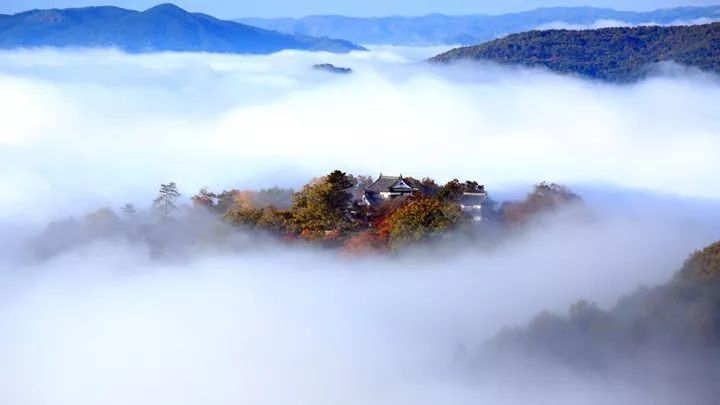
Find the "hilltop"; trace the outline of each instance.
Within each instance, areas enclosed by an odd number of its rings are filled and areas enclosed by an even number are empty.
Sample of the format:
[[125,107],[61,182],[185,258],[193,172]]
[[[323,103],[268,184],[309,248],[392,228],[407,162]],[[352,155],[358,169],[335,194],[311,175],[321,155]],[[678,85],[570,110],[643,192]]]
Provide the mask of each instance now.
[[533,223],[540,217],[565,209],[579,210],[585,205],[580,197],[561,185],[544,183],[537,184],[523,200],[505,201],[500,205],[490,197],[484,186],[475,181],[454,179],[441,186],[430,178],[380,175],[377,179],[336,170],[326,175],[314,179],[297,191],[275,187],[261,190],[233,189],[216,192],[203,188],[190,198],[192,206],[181,206],[181,193],[174,182],[162,185],[149,210],[127,204],[116,210],[106,207],[90,213],[77,220],[73,218],[51,224],[35,241],[34,248],[40,258],[51,257],[73,247],[104,239],[125,239],[145,243],[158,254],[179,249],[178,244],[200,244],[222,246],[232,241],[236,230],[283,243],[305,242],[329,248],[340,248],[347,252],[363,254],[393,252],[404,246],[438,243],[451,237],[470,238],[480,241],[495,235],[508,235]]
[[553,30],[533,31],[512,35],[479,45],[457,48],[431,58],[431,62],[450,63],[463,60],[478,61],[490,61],[502,64],[519,65],[533,67],[540,66],[559,73],[572,74],[614,82],[631,82],[647,76],[661,62],[672,62],[720,74],[720,23],[700,25],[664,27],[657,26],[625,28],[609,28],[593,30]]
[[[487,342],[474,361],[481,365],[491,358],[519,352],[535,358],[544,358],[579,369],[599,371],[617,370],[619,365],[645,361],[650,353],[656,367],[664,363],[665,371],[674,373],[678,377],[689,371],[703,371],[702,366],[695,370],[684,370],[679,364],[704,364],[705,360],[716,367],[720,354],[720,240],[690,255],[683,266],[669,282],[655,287],[642,287],[620,299],[614,307],[604,311],[593,303],[583,300],[572,305],[565,315],[544,311],[537,315],[526,327],[506,329]],[[693,377],[693,385],[698,389],[700,381],[711,382],[712,378],[696,380],[700,374]]]
[[611,9],[587,7],[550,7],[520,12],[497,15],[447,15],[435,13],[423,16],[352,17],[335,15],[317,15],[300,18],[243,18],[236,21],[264,28],[305,35],[338,37],[363,44],[421,45],[474,45],[507,35],[542,28],[592,27],[614,25],[671,25],[682,23],[720,21],[720,6],[703,7],[682,7],[645,12],[619,11]]
[[172,4],[163,4],[141,12],[111,6],[59,9],[32,10],[12,15],[0,15],[0,49],[46,47],[115,48],[134,53],[164,51],[266,54],[288,49],[317,51],[346,52],[365,49],[347,41],[276,32],[230,21],[221,20],[204,14],[188,12]]

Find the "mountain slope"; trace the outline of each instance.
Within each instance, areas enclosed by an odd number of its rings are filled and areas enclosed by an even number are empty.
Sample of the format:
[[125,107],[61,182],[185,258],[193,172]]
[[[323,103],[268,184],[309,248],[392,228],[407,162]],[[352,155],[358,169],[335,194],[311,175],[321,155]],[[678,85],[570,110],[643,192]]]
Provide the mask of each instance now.
[[3,15],[0,19],[0,48],[57,47],[114,47],[130,52],[175,51],[190,51],[265,54],[287,49],[312,50],[325,50],[333,52],[344,52],[363,49],[347,41],[287,34],[262,29],[234,22],[220,20],[204,14],[191,13],[171,4],[163,4],[142,12],[112,7],[95,7],[68,9],[33,10],[11,15]]
[[681,22],[707,22],[720,20],[720,6],[708,7],[685,7],[644,12],[632,12],[586,7],[570,7],[544,8],[523,12],[498,15],[477,15],[451,16],[436,14],[414,17],[395,16],[362,18],[328,15],[310,16],[298,19],[288,18],[267,19],[257,18],[243,18],[236,21],[264,28],[308,35],[344,38],[361,44],[426,45],[469,45],[483,42],[510,34],[541,28],[548,28],[561,26],[632,25],[650,24],[655,25],[669,25]]
[[570,73],[609,81],[628,82],[643,78],[660,62],[673,62],[720,74],[720,23],[693,26],[614,28],[575,31],[558,30],[533,31],[515,34],[480,45],[457,48],[431,58],[431,62],[451,63],[460,60],[491,61],[503,64],[514,64],[528,66],[541,66],[560,73]]
[[487,344],[490,352],[482,353],[491,356],[512,350],[552,359],[576,367],[604,368],[619,360],[636,359],[650,352],[656,360],[665,355],[687,355],[690,350],[706,355],[716,365],[720,365],[720,263],[720,242],[715,242],[704,249],[693,253],[673,279],[664,285],[651,288],[641,288],[622,298],[610,311],[603,311],[593,304],[583,301],[574,304],[565,316],[542,311],[526,328],[504,330]]

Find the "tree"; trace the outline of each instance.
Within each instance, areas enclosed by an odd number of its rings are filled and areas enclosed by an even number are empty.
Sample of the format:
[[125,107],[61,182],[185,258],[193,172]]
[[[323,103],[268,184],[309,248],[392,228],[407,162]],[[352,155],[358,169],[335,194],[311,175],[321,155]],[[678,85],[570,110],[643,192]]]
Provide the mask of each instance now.
[[388,238],[391,244],[395,246],[402,243],[421,241],[430,237],[437,236],[450,229],[461,221],[463,217],[461,209],[457,204],[420,196],[410,199],[407,203],[396,210],[382,222],[378,230],[379,234]]
[[276,207],[272,206],[261,208],[246,207],[241,205],[228,210],[224,215],[225,220],[234,225],[242,226],[248,228],[254,228],[261,230],[279,234],[285,232],[289,214],[287,211],[278,210]]
[[302,190],[293,196],[293,202],[290,209],[291,226],[295,232],[300,233],[309,239],[318,239],[324,236],[325,232],[335,230],[346,231],[353,226],[350,216],[353,183],[351,177],[338,169],[318,180],[305,185]]
[[330,208],[336,211],[341,215],[347,215],[353,197],[352,190],[354,185],[350,176],[345,173],[338,170],[335,170],[328,175],[325,180],[327,183],[331,185],[331,191],[328,196]]
[[720,281],[720,240],[710,245],[699,251],[695,252],[687,258],[682,267],[675,277],[675,281]]
[[426,177],[421,180],[422,194],[429,197],[434,197],[439,193],[440,187],[432,178]]
[[261,214],[257,221],[256,228],[275,233],[282,233],[286,230],[289,213],[286,211],[280,210],[273,206],[268,206],[261,209]]
[[293,190],[276,187],[274,187],[267,189],[262,189],[252,195],[251,202],[254,207],[261,208],[272,206],[284,210],[289,208],[292,202]]
[[315,239],[323,236],[324,231],[338,228],[343,226],[345,222],[342,213],[333,206],[335,190],[329,182],[321,182],[319,183],[306,185],[301,191],[295,194],[290,211],[293,230],[299,233],[304,233],[309,239]]
[[228,210],[224,215],[224,218],[232,224],[247,227],[255,227],[263,214],[263,210],[242,205],[238,205]]
[[161,184],[158,196],[153,203],[153,207],[159,214],[162,220],[164,221],[168,219],[173,211],[177,210],[176,201],[182,195],[178,192],[176,183],[171,182],[168,184]]
[[242,191],[235,189],[230,190],[225,190],[217,196],[217,202],[215,208],[219,213],[224,213],[238,206],[242,206],[247,208],[251,207],[250,200],[250,192],[246,191]]
[[456,201],[465,193],[479,193],[484,192],[484,186],[475,181],[466,181],[463,183],[457,179],[453,179],[440,188],[437,193],[437,196],[441,199],[448,201]]
[[480,185],[478,182],[474,181],[466,181],[464,185],[464,187],[463,191],[467,193],[481,193],[485,191],[484,185]]
[[202,208],[211,209],[215,207],[218,196],[214,193],[210,192],[206,186],[198,191],[198,193],[191,198],[194,207],[198,208]]
[[552,211],[572,203],[580,202],[581,198],[564,186],[552,183],[543,182],[534,186],[533,191],[527,195],[523,201],[515,202],[504,202],[501,209],[504,220],[510,224],[519,224],[525,222],[539,214]]
[[120,210],[123,215],[126,219],[130,219],[134,218],[137,214],[136,207],[132,204],[128,203],[121,207],[120,206]]
[[332,185],[334,189],[339,190],[347,190],[353,187],[353,183],[350,176],[343,172],[339,170],[335,170],[328,175],[327,175],[325,180]]
[[116,214],[109,208],[102,208],[93,212],[86,214],[84,218],[84,224],[86,228],[92,236],[106,236],[118,233],[119,229],[119,220]]
[[440,188],[437,195],[440,199],[448,201],[453,201],[458,199],[463,194],[464,190],[463,184],[457,179],[453,179],[441,187]]
[[344,251],[352,254],[356,254],[360,255],[365,254],[381,252],[386,246],[385,241],[378,236],[377,233],[372,230],[365,230],[365,231],[355,234],[344,243],[343,246]]

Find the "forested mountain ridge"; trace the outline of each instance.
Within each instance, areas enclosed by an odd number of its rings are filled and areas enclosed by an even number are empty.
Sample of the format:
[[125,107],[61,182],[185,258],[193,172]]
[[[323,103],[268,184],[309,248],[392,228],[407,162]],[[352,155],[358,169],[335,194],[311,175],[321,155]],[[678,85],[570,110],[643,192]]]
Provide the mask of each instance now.
[[720,23],[700,25],[664,27],[656,26],[624,28],[608,28],[593,30],[543,30],[515,34],[479,45],[454,49],[431,58],[431,62],[451,63],[462,60],[489,61],[504,64],[545,67],[559,73],[566,73],[615,82],[630,82],[646,77],[661,62],[672,62],[720,74]]
[[598,370],[610,368],[622,361],[628,361],[652,353],[659,358],[670,358],[670,364],[694,352],[718,366],[720,357],[720,240],[690,255],[681,268],[670,281],[663,285],[650,288],[643,287],[624,297],[612,308],[606,311],[587,301],[580,301],[570,307],[566,315],[543,312],[536,316],[526,328],[506,329],[486,344],[488,351],[481,351],[481,355],[493,355],[519,351],[540,358],[547,358],[575,367]]
[[188,12],[172,4],[163,4],[144,11],[129,10],[110,6],[60,9],[32,10],[12,15],[0,15],[0,49],[47,47],[116,48],[132,53],[165,51],[235,53],[264,54],[290,49],[318,51],[345,52],[365,49],[347,41],[275,32],[235,22],[221,20],[204,14]]
[[705,7],[681,7],[643,12],[621,11],[605,8],[583,7],[548,7],[520,12],[497,15],[446,15],[438,13],[420,16],[353,17],[336,15],[316,15],[299,18],[243,18],[235,20],[246,24],[284,32],[316,36],[326,36],[342,38],[361,44],[426,45],[474,45],[510,34],[546,27],[569,26],[581,26],[585,27],[617,25],[676,25],[680,23],[701,22],[708,22],[720,20],[720,6],[709,6]]

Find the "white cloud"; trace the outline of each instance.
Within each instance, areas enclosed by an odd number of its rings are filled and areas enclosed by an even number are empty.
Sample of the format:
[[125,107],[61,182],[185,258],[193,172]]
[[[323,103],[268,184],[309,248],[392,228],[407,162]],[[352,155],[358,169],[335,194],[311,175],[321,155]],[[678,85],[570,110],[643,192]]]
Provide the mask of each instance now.
[[660,24],[656,22],[649,21],[637,23],[631,23],[626,21],[609,19],[599,19],[588,24],[575,24],[562,21],[556,21],[540,25],[535,28],[541,30],[554,29],[583,30],[607,28],[620,27],[645,26],[654,26],[658,25],[663,26],[672,26],[689,25],[708,24],[718,21],[720,18],[710,18],[705,17],[689,20],[676,20],[666,24]]
[[528,368],[510,378],[499,372],[489,379],[475,380],[453,361],[458,345],[473,348],[505,326],[523,324],[542,308],[560,311],[579,298],[591,299],[606,307],[635,284],[663,282],[688,250],[710,237],[710,227],[702,224],[679,225],[673,220],[653,223],[626,217],[581,223],[559,216],[545,225],[491,249],[471,247],[451,252],[408,251],[398,257],[353,259],[326,252],[284,247],[256,249],[193,256],[186,261],[155,261],[141,248],[115,242],[76,249],[45,263],[8,266],[13,271],[0,273],[0,391],[0,402],[22,405],[58,404],[190,404],[251,402],[257,404],[298,403],[329,404],[402,403],[431,404],[491,402],[534,403],[540,401],[598,403],[656,403],[682,395],[671,390],[648,394],[630,380],[598,379],[571,374],[562,368]]
[[[195,54],[126,55],[112,51],[24,51],[0,53],[0,262],[0,402],[14,405],[157,404],[397,403],[430,404],[493,402],[535,403],[542,399],[555,403],[658,403],[676,400],[681,393],[658,389],[653,397],[631,381],[595,380],[567,374],[568,370],[525,370],[538,380],[522,389],[500,375],[484,381],[469,381],[451,362],[456,344],[476,345],[503,326],[520,325],[541,309],[561,310],[580,297],[608,306],[637,285],[663,283],[688,252],[717,238],[718,161],[720,116],[718,81],[696,72],[677,72],[630,86],[617,86],[552,75],[542,71],[480,66],[443,67],[412,63],[428,51],[389,47],[366,53],[339,55],[288,52],[263,57]],[[392,258],[350,259],[329,253],[283,247],[188,255],[187,260],[153,261],[142,247],[111,243],[83,246],[43,263],[17,263],[18,236],[28,232],[22,221],[41,222],[99,206],[150,201],[159,182],[177,181],[187,195],[205,184],[217,190],[228,187],[293,185],[337,167],[357,173],[394,172],[422,176],[474,178],[494,189],[544,180],[578,183],[601,182],[603,186],[585,193],[597,216],[591,222],[558,219],[486,250],[472,244],[454,251],[409,251]],[[327,61],[356,69],[352,76],[337,76],[311,70],[312,64]],[[650,194],[629,198],[617,186],[649,190]],[[652,193],[679,194],[673,200]],[[701,204],[691,196],[712,198]]]
[[[4,215],[47,209],[40,195],[52,195],[56,206],[65,209],[81,201],[101,202],[128,199],[139,190],[150,193],[160,182],[174,180],[188,193],[204,185],[231,187],[293,167],[288,176],[279,175],[267,181],[295,184],[336,167],[373,174],[378,171],[434,176],[442,180],[454,177],[476,178],[494,188],[509,182],[551,180],[566,182],[603,181],[618,185],[693,196],[719,198],[716,184],[720,163],[714,156],[720,148],[718,99],[720,87],[714,79],[690,73],[683,77],[659,77],[631,86],[617,86],[561,77],[539,71],[504,69],[491,66],[430,67],[395,54],[390,50],[342,55],[289,52],[268,56],[242,56],[189,54],[129,55],[111,51],[64,52],[48,50],[0,53],[0,101],[6,118],[0,121],[2,169],[0,182],[7,191],[0,200]],[[311,70],[311,65],[325,60],[356,69],[354,75],[339,77]]]

